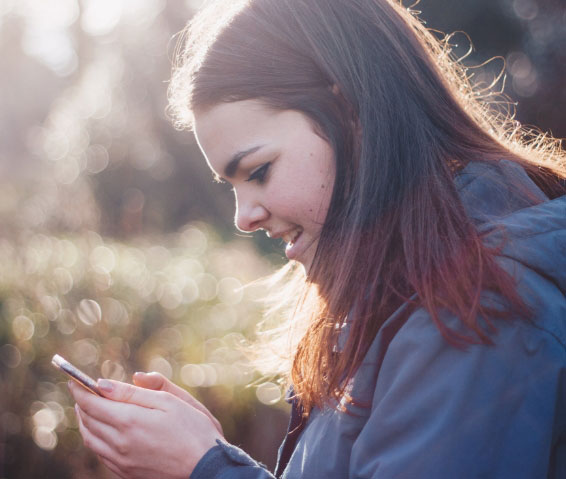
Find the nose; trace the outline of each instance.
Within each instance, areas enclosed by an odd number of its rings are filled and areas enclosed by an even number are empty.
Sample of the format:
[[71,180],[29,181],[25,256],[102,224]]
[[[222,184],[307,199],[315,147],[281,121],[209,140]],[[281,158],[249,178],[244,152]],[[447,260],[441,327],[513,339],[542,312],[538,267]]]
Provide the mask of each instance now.
[[236,196],[235,227],[242,232],[252,232],[261,228],[266,220],[269,218],[269,211],[260,203],[251,199],[246,199]]

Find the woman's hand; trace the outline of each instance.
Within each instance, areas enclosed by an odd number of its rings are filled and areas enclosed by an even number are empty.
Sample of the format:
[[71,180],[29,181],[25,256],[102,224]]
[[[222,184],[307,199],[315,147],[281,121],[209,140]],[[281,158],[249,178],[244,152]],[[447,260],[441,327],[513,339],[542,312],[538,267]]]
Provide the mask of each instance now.
[[223,431],[220,423],[203,404],[196,400],[189,392],[173,383],[160,373],[154,372],[147,373],[141,372],[136,372],[133,376],[133,381],[136,386],[154,390],[166,391],[178,397],[209,417],[221,435],[223,436]]
[[[114,381],[99,380],[99,385],[105,397],[96,396],[73,382],[68,385],[76,401],[76,408],[80,431],[86,446],[98,455],[106,466],[122,478],[137,479],[158,477],[168,479],[189,477],[200,458],[223,437],[208,411],[189,394],[184,395],[170,382],[152,378],[149,384],[160,385],[158,391]],[[144,384],[144,377],[140,382]]]

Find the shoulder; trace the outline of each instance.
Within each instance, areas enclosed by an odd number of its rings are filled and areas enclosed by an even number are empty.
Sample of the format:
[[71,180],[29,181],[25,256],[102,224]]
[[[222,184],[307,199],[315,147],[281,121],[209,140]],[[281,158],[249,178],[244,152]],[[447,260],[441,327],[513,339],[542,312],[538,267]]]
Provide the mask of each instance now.
[[484,236],[485,244],[498,250],[497,261],[515,280],[518,291],[532,311],[530,325],[534,328],[553,336],[562,347],[566,350],[566,196],[551,200],[513,213],[494,222],[482,225],[479,230]]
[[[406,374],[421,382],[439,383],[439,379],[446,374],[452,376],[451,381],[492,381],[498,378],[507,383],[508,378],[514,376],[539,375],[543,363],[556,372],[555,380],[559,380],[560,370],[566,368],[566,347],[563,341],[566,306],[566,300],[563,296],[561,300],[554,304],[549,303],[543,315],[531,321],[519,318],[508,320],[494,320],[497,330],[491,337],[494,345],[474,344],[464,348],[457,348],[448,343],[434,324],[428,312],[423,309],[417,310],[410,315],[389,343],[381,365],[379,379],[386,388],[398,378],[400,374]],[[460,321],[449,313],[442,314],[442,322],[457,332],[466,333]]]
[[[498,330],[491,335],[494,345],[475,344],[459,349],[446,341],[424,308],[411,310],[406,303],[383,324],[373,342],[353,384],[353,397],[372,403],[369,418],[359,437],[352,459],[354,469],[365,470],[369,463],[387,477],[395,477],[412,472],[415,477],[461,477],[462,471],[474,471],[474,477],[546,477],[549,470],[549,459],[559,454],[557,443],[566,433],[566,197],[550,201],[542,197],[532,202],[514,198],[498,190],[506,183],[500,178],[495,180],[491,171],[474,171],[462,184],[461,195],[466,197],[464,202],[486,245],[496,251],[496,260],[515,280],[518,290],[532,310],[532,318],[492,319]],[[466,330],[458,318],[444,310],[440,320],[453,330],[465,334]],[[485,291],[481,300],[498,303],[498,297]]]
[[[451,388],[450,382],[475,382],[475,386],[481,388],[482,384],[499,384],[502,388],[519,393],[521,389],[527,389],[535,383],[545,389],[555,389],[561,381],[566,392],[566,296],[548,270],[533,269],[516,258],[502,255],[498,259],[501,265],[516,278],[518,290],[532,310],[531,318],[491,319],[497,330],[489,335],[494,345],[476,344],[470,345],[466,348],[457,348],[448,343],[439,331],[428,312],[422,308],[412,311],[402,323],[397,325],[395,334],[390,337],[382,361],[377,385],[387,389],[405,373],[409,382],[438,386],[446,380],[445,388]],[[440,313],[442,322],[453,331],[463,334],[469,333],[458,318],[445,311]],[[484,292],[484,301],[497,302],[497,296]],[[552,254],[547,261],[552,262]]]
[[[371,374],[374,379],[369,418],[357,441],[357,449],[352,457],[356,468],[371,461],[385,477],[399,477],[410,472],[416,477],[461,477],[462,471],[475,471],[474,477],[545,477],[548,470],[548,460],[555,452],[557,438],[566,433],[566,349],[553,335],[527,321],[519,319],[498,322],[498,332],[493,337],[494,345],[476,344],[464,349],[455,348],[444,339],[424,309],[417,309],[395,327],[395,334],[386,341],[378,334],[365,364],[363,384]],[[443,318],[450,326],[459,327],[458,319],[446,314]]]
[[[460,195],[472,218],[476,220],[477,228],[486,246],[496,252],[496,259],[504,270],[513,277],[518,291],[532,311],[531,319],[512,318],[508,320],[492,319],[498,331],[491,335],[494,345],[471,345],[465,349],[458,349],[450,345],[440,333],[427,311],[421,308],[410,312],[406,305],[385,322],[370,349],[368,356],[373,359],[378,358],[377,392],[382,385],[385,391],[404,374],[415,384],[439,384],[449,374],[459,381],[474,380],[506,385],[509,377],[521,378],[516,387],[510,384],[511,390],[517,390],[530,384],[527,375],[535,382],[542,381],[542,370],[549,371],[548,386],[559,380],[560,370],[566,368],[566,196],[549,201],[531,181],[519,165],[501,161],[501,165],[470,164],[458,179]],[[529,201],[516,198],[512,189],[505,191],[505,177],[514,176],[534,192]],[[446,312],[441,312],[441,321],[452,330],[464,334],[469,333],[458,318]],[[481,300],[504,309],[504,303],[495,295],[485,290]]]
[[470,163],[456,179],[459,194],[468,215],[474,222],[485,246],[496,253],[496,259],[502,268],[514,278],[519,293],[532,311],[533,326],[553,335],[566,348],[566,195],[550,201],[530,178],[519,164],[506,160],[495,163]]

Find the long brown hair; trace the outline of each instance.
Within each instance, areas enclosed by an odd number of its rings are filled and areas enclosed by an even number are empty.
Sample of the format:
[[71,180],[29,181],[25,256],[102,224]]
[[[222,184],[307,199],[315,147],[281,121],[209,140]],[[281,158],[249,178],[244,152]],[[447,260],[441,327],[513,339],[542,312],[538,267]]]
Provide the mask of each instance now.
[[[311,119],[315,130],[333,146],[336,164],[336,180],[329,211],[295,317],[304,319],[306,327],[294,352],[291,379],[306,411],[344,396],[346,383],[355,373],[382,323],[404,303],[426,309],[442,335],[453,345],[463,347],[471,343],[491,343],[490,333],[496,330],[493,319],[529,314],[511,278],[494,260],[498,251],[487,248],[463,208],[453,178],[470,160],[494,165],[502,158],[520,163],[549,196],[559,195],[559,177],[566,177],[566,160],[558,142],[526,130],[490,107],[490,92],[472,88],[465,69],[451,58],[446,43],[432,35],[411,12],[390,0],[230,0],[209,6],[190,23],[170,86],[170,105],[179,127],[191,126],[192,111],[226,102],[257,98],[272,108],[298,110]],[[480,301],[482,290],[497,293],[508,307],[503,310]],[[448,311],[459,319],[467,333],[457,332],[442,321],[442,311]],[[341,354],[335,353],[345,321],[349,329]]]

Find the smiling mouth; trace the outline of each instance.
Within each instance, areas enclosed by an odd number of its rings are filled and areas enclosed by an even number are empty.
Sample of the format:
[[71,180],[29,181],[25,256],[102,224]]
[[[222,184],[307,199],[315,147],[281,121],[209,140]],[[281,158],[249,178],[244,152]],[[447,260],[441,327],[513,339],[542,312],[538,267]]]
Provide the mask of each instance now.
[[290,246],[292,246],[296,241],[303,231],[301,227],[291,231],[285,234],[281,237],[285,243],[286,243]]

